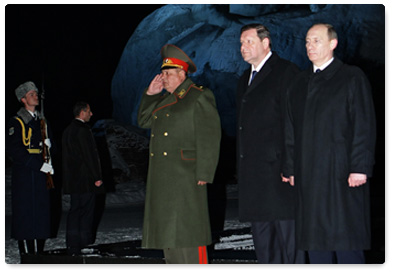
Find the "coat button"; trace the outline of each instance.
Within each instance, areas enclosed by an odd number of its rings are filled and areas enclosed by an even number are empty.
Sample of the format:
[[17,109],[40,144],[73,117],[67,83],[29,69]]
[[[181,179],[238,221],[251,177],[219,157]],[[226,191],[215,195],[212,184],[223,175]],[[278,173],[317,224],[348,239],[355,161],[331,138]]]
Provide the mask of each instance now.
[[166,156],[167,156],[167,152],[163,152],[163,155]]
[[166,116],[167,117],[169,117],[171,115],[167,113]]
[[154,137],[154,134],[152,132],[151,137]]
[[159,118],[155,115],[154,118],[155,119]]
[[150,156],[153,157],[154,155],[154,153],[150,153]]
[[168,136],[168,132],[164,132],[164,136]]

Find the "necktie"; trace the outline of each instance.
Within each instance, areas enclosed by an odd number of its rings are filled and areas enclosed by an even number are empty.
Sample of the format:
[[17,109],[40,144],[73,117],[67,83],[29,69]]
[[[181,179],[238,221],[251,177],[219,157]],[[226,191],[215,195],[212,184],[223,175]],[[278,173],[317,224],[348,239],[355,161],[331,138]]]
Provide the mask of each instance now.
[[251,79],[249,84],[250,86],[254,78],[257,73],[258,72],[254,70],[252,73]]

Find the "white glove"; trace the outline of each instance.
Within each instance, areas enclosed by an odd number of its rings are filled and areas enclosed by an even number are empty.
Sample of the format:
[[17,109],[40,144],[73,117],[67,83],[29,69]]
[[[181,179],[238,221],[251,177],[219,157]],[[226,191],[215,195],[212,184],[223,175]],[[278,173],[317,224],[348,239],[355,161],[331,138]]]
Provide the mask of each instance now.
[[44,141],[45,145],[49,148],[51,148],[51,142],[49,138],[46,138]]
[[44,162],[40,170],[41,171],[45,173],[53,172],[53,168],[52,165],[49,164]]

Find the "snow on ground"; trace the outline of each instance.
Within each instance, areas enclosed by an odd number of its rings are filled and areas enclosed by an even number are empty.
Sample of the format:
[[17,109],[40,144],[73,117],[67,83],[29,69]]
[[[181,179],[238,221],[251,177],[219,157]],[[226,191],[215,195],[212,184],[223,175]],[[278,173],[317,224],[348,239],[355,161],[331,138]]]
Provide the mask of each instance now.
[[[142,234],[141,226],[142,204],[145,196],[144,183],[135,181],[136,182],[129,182],[116,185],[116,191],[112,193],[107,193],[105,214],[99,226],[96,238],[95,245],[104,244],[116,243],[135,240],[141,240]],[[6,216],[5,253],[5,262],[8,264],[16,264],[20,263],[20,258],[16,240],[10,238],[11,204],[11,168],[6,168],[5,173]],[[45,250],[64,249],[66,245],[65,240],[65,223],[66,213],[68,206],[68,197],[66,194],[63,198],[63,214],[57,237],[46,240]],[[233,235],[229,237],[221,238],[219,243],[216,245],[216,249],[226,249],[230,248],[239,249],[241,248],[248,249],[252,246],[252,239],[250,235]],[[232,216],[225,220],[225,230],[235,230],[249,227],[249,223],[241,223]],[[227,192],[228,198],[234,199],[237,195],[237,185],[228,185]],[[133,208],[134,212],[132,214],[128,208]],[[121,219],[126,217],[128,220]]]
[[[97,239],[95,244],[106,244],[141,239],[141,229],[137,228],[120,228],[109,232],[98,231],[97,235]],[[7,239],[5,243],[5,247],[6,253],[5,262],[9,264],[15,264],[20,263],[20,258],[16,240],[11,239]],[[49,239],[46,241],[45,250],[64,249],[66,245],[65,238],[65,230],[60,230],[58,234],[57,238]]]
[[[142,234],[140,223],[141,219],[128,212],[128,206],[134,206],[136,211],[138,211],[145,197],[144,182],[133,181],[116,185],[116,191],[112,193],[107,193],[106,200],[106,207],[105,212],[107,216],[99,226],[95,244],[106,244],[136,240],[141,240]],[[65,249],[65,240],[65,224],[66,212],[68,208],[68,195],[63,195],[63,214],[57,237],[46,240],[45,250]],[[20,263],[20,259],[16,240],[9,238],[11,224],[6,222],[5,249],[5,262],[8,264],[15,264]],[[223,249],[232,248],[237,249],[244,248],[248,249],[252,244],[252,238],[247,238],[246,235],[238,235],[239,237],[234,237],[230,239],[222,238],[215,249]],[[6,221],[11,221],[11,168],[6,168],[6,177],[5,182],[6,194]],[[225,221],[225,230],[239,229],[249,227],[249,223],[241,223],[234,217]],[[227,192],[228,198],[234,199],[237,195],[237,185],[228,185]],[[121,217],[128,217],[130,220],[118,219]],[[124,214],[119,214],[121,210],[125,210]],[[142,214],[142,212],[135,212],[138,215]]]
[[[98,231],[95,245],[104,244],[116,243],[134,240],[141,240],[142,236],[142,232],[141,228],[119,228],[109,231]],[[242,249],[240,248],[250,249],[252,242],[252,237],[249,235],[232,235],[230,239],[225,238],[221,238],[220,247],[215,249],[224,249],[233,248]],[[16,240],[8,238],[5,242],[5,262],[8,264],[16,264],[20,263],[20,258]],[[61,229],[58,234],[57,238],[49,239],[46,241],[45,250],[64,249],[66,244],[65,241],[65,230]],[[249,223],[241,223],[236,220],[225,220],[225,230],[239,229],[249,227]]]
[[[144,182],[147,164],[147,157],[148,139],[135,127],[122,125],[112,120],[102,120],[95,125],[93,130],[97,139],[98,146],[102,152],[108,149],[110,167],[113,172],[113,177],[115,184],[115,191],[106,193],[106,203],[105,214],[98,228],[95,245],[100,244],[107,244],[141,239],[142,213],[142,207],[145,197],[145,184]],[[5,263],[12,264],[20,263],[20,259],[16,240],[10,239],[11,201],[11,166],[6,164],[5,173],[5,213],[6,217],[5,252]],[[62,205],[63,213],[57,237],[46,241],[45,250],[65,249],[65,241],[65,223],[66,213],[69,207],[69,195],[62,195]],[[218,244],[219,249],[234,248],[248,248],[253,239],[241,237],[228,240],[220,241]],[[241,229],[250,225],[241,223],[234,216],[226,218],[224,230]],[[237,198],[237,185],[231,184],[227,186],[227,197],[231,199]],[[104,156],[103,161],[107,160]],[[234,210],[233,215],[237,214]]]

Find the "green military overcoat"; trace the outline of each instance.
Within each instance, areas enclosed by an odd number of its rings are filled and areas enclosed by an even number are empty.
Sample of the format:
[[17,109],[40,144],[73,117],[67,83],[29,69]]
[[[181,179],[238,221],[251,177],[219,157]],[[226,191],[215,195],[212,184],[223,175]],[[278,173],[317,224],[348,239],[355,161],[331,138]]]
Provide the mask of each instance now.
[[217,110],[214,96],[211,90],[202,87],[198,87],[188,78],[171,94],[147,95],[145,90],[142,98],[138,115],[138,123],[142,128],[151,128],[150,155],[146,194],[142,247],[155,249],[193,247],[211,244],[211,236],[207,198],[207,186],[199,186],[197,181],[213,182],[215,172],[219,156],[221,132],[220,120]]

